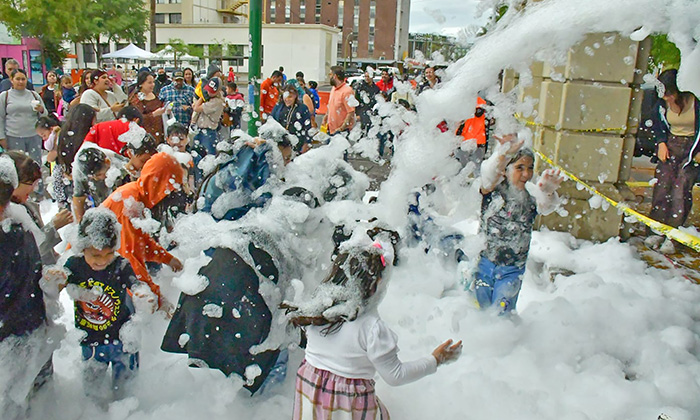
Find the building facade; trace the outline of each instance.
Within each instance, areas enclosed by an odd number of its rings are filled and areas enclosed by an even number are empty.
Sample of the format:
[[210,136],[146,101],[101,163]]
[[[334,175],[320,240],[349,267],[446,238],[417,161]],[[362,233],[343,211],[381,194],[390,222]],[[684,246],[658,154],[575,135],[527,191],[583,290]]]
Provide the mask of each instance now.
[[266,23],[275,24],[321,24],[339,28],[342,35],[338,41],[338,55],[339,61],[377,62],[402,60],[408,54],[408,38],[410,7],[410,0],[263,0],[263,18]]
[[[265,78],[281,65],[285,68],[288,75],[300,71],[304,72],[307,80],[323,82],[327,81],[330,67],[337,63],[337,48],[340,31],[336,28],[323,25],[292,24],[288,25],[266,25],[262,29],[263,53],[262,74]],[[156,24],[156,43],[159,48],[164,47],[172,40],[179,39],[190,45],[199,46],[203,54],[198,62],[178,62],[178,66],[188,66],[195,70],[204,69],[213,61],[218,63],[225,73],[231,66],[239,79],[247,80],[249,49],[248,39],[249,29],[247,24],[217,23],[195,24],[166,24]],[[94,68],[98,66],[96,55],[91,45],[79,45],[75,45],[77,60],[69,60],[66,64],[68,68]],[[104,39],[102,54],[124,48],[127,44],[109,43]],[[175,66],[173,62],[153,61],[150,65],[170,67]],[[121,67],[128,68],[135,64],[138,69],[142,64],[129,62]],[[147,46],[137,45],[142,48]]]

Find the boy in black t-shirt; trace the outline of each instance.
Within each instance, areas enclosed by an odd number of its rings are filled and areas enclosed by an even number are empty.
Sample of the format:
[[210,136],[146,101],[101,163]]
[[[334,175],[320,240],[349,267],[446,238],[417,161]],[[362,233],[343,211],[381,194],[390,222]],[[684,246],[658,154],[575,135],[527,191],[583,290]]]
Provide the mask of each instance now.
[[124,395],[123,387],[127,379],[133,375],[138,368],[138,352],[130,352],[124,348],[123,339],[120,335],[121,328],[135,313],[132,297],[149,299],[155,305],[155,298],[145,285],[138,281],[129,262],[115,252],[119,247],[121,226],[112,212],[104,208],[95,208],[87,211],[80,223],[75,247],[81,254],[69,258],[64,265],[68,272],[67,283],[68,293],[75,302],[75,327],[87,333],[81,343],[83,358],[86,363],[84,377],[86,393],[97,397],[102,394],[99,385],[103,381],[107,368],[111,363],[112,371],[111,385],[114,399],[121,399]]

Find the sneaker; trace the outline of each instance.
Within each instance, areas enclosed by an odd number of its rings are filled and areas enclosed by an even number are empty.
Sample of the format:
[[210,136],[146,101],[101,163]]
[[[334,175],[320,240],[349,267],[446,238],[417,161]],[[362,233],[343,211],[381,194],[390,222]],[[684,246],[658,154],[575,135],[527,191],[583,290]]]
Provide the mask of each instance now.
[[661,246],[664,241],[665,237],[664,236],[656,235],[651,235],[644,240],[644,244],[649,248],[656,250]]
[[675,248],[674,244],[672,240],[667,238],[659,248],[658,251],[664,254],[674,254],[675,252]]

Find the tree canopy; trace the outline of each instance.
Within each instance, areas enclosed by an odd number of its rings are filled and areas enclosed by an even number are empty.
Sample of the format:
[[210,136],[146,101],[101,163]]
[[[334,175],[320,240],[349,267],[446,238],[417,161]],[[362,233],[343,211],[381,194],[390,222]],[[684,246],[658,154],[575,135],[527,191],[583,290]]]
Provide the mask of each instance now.
[[99,47],[101,34],[111,41],[121,40],[135,42],[143,42],[148,15],[143,0],[0,0],[0,16],[10,32],[15,36],[34,37],[41,41],[44,58],[58,63],[65,58],[67,51],[60,46],[63,41],[84,42],[93,44],[99,59],[101,52]]

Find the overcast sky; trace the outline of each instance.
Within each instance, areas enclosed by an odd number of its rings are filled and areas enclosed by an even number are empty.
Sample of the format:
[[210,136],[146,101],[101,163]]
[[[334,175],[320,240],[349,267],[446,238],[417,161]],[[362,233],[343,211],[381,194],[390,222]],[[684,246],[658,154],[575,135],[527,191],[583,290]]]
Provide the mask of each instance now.
[[476,13],[478,0],[411,0],[410,21],[410,33],[435,33],[449,35],[453,35],[460,29],[479,22],[475,16]]

